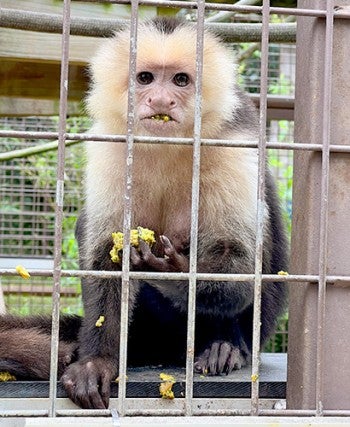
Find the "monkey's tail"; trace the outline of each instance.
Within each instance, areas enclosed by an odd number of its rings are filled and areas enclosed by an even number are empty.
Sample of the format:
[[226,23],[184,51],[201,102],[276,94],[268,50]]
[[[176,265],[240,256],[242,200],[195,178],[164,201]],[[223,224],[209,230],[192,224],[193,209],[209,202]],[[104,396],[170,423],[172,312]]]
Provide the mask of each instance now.
[[[51,317],[35,316],[23,317],[8,315],[0,316],[0,372],[7,372],[19,379],[28,379],[45,380],[49,379],[50,371],[51,339]],[[60,320],[58,359],[58,376],[61,376],[67,366],[77,359],[78,335],[81,324],[81,318],[78,316],[62,316]]]

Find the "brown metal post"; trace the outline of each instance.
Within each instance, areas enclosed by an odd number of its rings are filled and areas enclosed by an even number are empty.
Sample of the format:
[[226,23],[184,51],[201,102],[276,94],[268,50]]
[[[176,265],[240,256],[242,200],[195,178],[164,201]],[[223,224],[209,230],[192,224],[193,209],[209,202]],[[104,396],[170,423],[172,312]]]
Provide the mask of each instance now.
[[[323,153],[299,151],[294,153],[294,166],[293,217],[290,273],[295,274],[320,274],[320,283],[290,284],[289,338],[287,404],[288,409],[316,409],[320,416],[323,409],[350,409],[350,287],[341,288],[328,284],[322,298],[322,275],[350,275],[350,154],[331,153],[328,164],[324,161],[328,153],[325,149]],[[327,23],[325,18],[299,17],[297,27],[297,63],[295,117],[295,142],[350,145],[350,25],[348,21],[335,18],[333,36],[333,55],[328,48],[328,58],[332,59],[330,79],[325,78],[327,67]],[[299,0],[298,7],[324,9],[329,8],[329,0]],[[350,5],[350,0],[337,0],[336,6]],[[331,97],[329,112],[325,107],[327,100],[327,92]],[[331,118],[327,129],[327,116]],[[322,225],[326,231],[322,237]],[[330,177],[325,181],[324,174]],[[317,347],[321,350],[317,356]],[[321,296],[318,289],[321,285]]]

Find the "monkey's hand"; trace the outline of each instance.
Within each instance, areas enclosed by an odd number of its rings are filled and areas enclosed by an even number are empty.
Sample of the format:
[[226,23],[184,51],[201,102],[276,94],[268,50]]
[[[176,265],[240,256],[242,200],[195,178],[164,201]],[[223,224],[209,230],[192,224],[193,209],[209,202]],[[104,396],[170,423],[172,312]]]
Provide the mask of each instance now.
[[170,240],[165,236],[161,234],[160,238],[163,248],[165,257],[158,257],[152,253],[151,249],[147,243],[140,239],[139,244],[139,248],[138,252],[135,248],[131,247],[131,262],[134,268],[140,270],[144,269],[162,272],[188,272],[189,268],[189,263],[188,259],[185,255],[178,252]]
[[70,365],[62,375],[61,380],[70,399],[77,405],[85,409],[107,409],[109,404],[110,388],[110,382],[116,375],[117,369],[115,363],[107,359],[101,358],[89,358],[75,362]]
[[243,351],[237,346],[232,345],[229,341],[215,341],[197,357],[195,358],[194,371],[198,373],[212,375],[228,374],[235,370],[241,369],[243,366],[247,365],[250,355]]

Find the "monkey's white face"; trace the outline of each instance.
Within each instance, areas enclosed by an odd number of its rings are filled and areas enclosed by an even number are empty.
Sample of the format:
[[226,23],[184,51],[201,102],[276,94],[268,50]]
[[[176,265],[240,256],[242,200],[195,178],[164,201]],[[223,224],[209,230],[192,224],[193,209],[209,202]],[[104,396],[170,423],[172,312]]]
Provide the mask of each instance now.
[[[189,137],[193,135],[194,121],[196,53],[196,30],[194,26],[179,26],[173,31],[163,31],[146,23],[140,26],[138,35],[135,125],[134,131],[136,135],[163,137]],[[112,38],[103,42],[101,48],[91,62],[93,85],[87,99],[87,106],[90,114],[107,134],[124,134],[127,130],[127,116],[129,69],[129,45],[130,31],[125,29]],[[234,60],[229,50],[213,35],[206,32],[203,55],[202,104],[202,118],[201,137],[206,138],[215,138],[224,137],[220,133],[225,127],[226,122],[232,120],[232,114],[239,102],[235,94],[235,85]]]
[[184,136],[188,131],[192,131],[193,123],[194,80],[192,75],[178,66],[164,66],[151,65],[153,66],[138,67],[136,86],[136,103],[137,105],[136,120],[138,132],[145,134],[157,136]]

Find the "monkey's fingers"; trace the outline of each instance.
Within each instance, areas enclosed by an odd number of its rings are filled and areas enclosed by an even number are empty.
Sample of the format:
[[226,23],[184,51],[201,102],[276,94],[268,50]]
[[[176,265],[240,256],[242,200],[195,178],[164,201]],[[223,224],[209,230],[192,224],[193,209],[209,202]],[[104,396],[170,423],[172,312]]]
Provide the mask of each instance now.
[[208,348],[196,358],[194,367],[196,372],[203,373],[207,373],[210,375],[215,375],[228,374],[235,370],[239,369],[247,364],[247,359],[239,347],[233,345],[227,341],[216,341],[211,344],[209,348]]
[[70,366],[61,379],[69,397],[74,403],[84,409],[107,409],[101,397],[98,392],[98,385],[97,378],[92,378],[91,376],[87,376],[80,366],[74,366],[75,364]]
[[169,256],[167,257],[172,257],[176,252],[175,248],[168,237],[164,235],[160,235],[160,240],[163,245],[165,255]]
[[[136,248],[132,247],[130,247],[130,259],[131,265],[132,265],[134,270],[145,270],[146,268],[146,264],[142,258],[141,254]],[[147,246],[148,246],[145,242],[144,244]]]
[[213,367],[213,372],[216,368],[216,372],[219,374],[223,373],[225,366],[231,350],[231,347],[229,343],[225,342],[221,343],[222,344],[217,343],[217,355],[214,355],[214,357],[209,359],[210,370],[212,365]]
[[164,248],[165,257],[158,257],[154,255],[147,243],[140,239],[139,242],[139,251],[131,250],[131,261],[135,269],[144,269],[162,272],[188,272],[188,259],[183,255],[177,252],[174,246],[166,236],[159,236]]
[[247,364],[247,360],[246,359],[243,355],[241,351],[238,347],[233,347],[233,348],[227,361],[226,373],[228,374],[234,370],[238,370],[240,369]]
[[209,375],[214,375],[218,373],[217,370],[217,363],[219,355],[219,353],[220,343],[216,342],[214,342],[211,346],[208,353],[207,354],[208,359],[205,361],[206,365],[206,369]]
[[101,376],[101,387],[100,392],[101,398],[105,406],[105,408],[108,408],[109,405],[110,391],[111,376],[105,372],[103,372]]
[[139,243],[139,253],[140,259],[138,265],[138,266],[142,266],[141,262],[143,262],[143,265],[149,270],[150,268],[155,271],[168,271],[168,263],[166,259],[164,258],[158,257],[153,254],[148,244],[142,240],[140,238]]
[[188,272],[189,268],[189,265],[188,258],[184,255],[178,252],[175,248],[171,241],[164,235],[160,235],[160,239],[163,245],[165,255],[168,257],[168,261],[171,266],[172,264],[174,271]]
[[112,375],[107,363],[102,359],[93,359],[95,360],[81,361],[71,364],[61,378],[68,395],[74,403],[83,408],[88,409],[106,409],[109,403],[110,383]]
[[203,375],[208,373],[208,369],[207,362],[210,352],[210,349],[206,349],[200,356],[195,359],[194,366],[194,372],[201,374],[203,374]]
[[[149,270],[149,266],[148,264],[144,259],[144,253],[148,253],[151,252],[149,245],[141,240],[140,239],[139,248],[137,249],[131,245],[130,250],[130,262],[133,269],[133,270],[138,271]],[[147,260],[147,255],[146,258]]]

